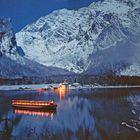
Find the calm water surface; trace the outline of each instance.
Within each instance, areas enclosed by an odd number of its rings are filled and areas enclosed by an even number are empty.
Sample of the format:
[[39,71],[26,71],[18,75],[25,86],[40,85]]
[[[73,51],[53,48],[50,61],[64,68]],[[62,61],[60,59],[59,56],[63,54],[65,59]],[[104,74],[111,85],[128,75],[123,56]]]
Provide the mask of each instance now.
[[[50,91],[46,92],[32,91],[0,91],[0,139],[3,140],[133,140],[140,140],[140,89],[90,89],[75,89],[67,91]],[[53,112],[45,111],[36,111],[22,110],[18,109],[14,111],[11,106],[11,99],[19,99],[42,100],[54,100],[58,105],[57,110]]]

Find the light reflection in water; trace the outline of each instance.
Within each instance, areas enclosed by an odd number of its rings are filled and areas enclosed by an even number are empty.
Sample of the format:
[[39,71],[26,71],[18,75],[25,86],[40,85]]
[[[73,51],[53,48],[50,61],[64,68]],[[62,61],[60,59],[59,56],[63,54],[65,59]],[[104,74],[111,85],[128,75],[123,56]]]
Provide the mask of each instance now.
[[[111,139],[116,140],[121,139],[119,140],[130,139],[139,139],[139,132],[135,131],[133,128],[139,129],[139,120],[140,112],[139,114],[140,102],[140,90],[137,91],[133,90],[132,91],[128,90],[112,90],[108,89],[104,90],[91,90],[87,89],[81,90],[70,90],[56,89],[53,90],[54,94],[41,94],[42,98],[36,94],[29,94],[27,95],[22,93],[20,94],[16,94],[16,97],[22,96],[18,99],[22,99],[24,95],[27,100],[29,96],[32,100],[34,99],[39,100],[43,99],[44,100],[48,100],[48,98],[54,98],[58,105],[57,114],[52,112],[42,112],[41,110],[37,111],[23,111],[18,109],[14,111],[17,114],[13,114],[11,109],[6,102],[2,102],[3,100],[7,100],[7,98],[11,98],[7,95],[6,97],[2,93],[0,102],[4,103],[0,106],[0,115],[5,114],[5,110],[10,112],[8,116],[9,119],[11,115],[11,126],[9,121],[8,123],[8,127],[4,127],[3,136],[0,135],[0,139],[6,139],[5,134],[8,139],[13,136],[17,139],[26,140],[26,139],[43,140],[48,139],[53,140],[68,139],[75,140],[73,139],[81,140],[81,139],[85,140],[89,140],[93,139],[97,140],[102,140]],[[0,130],[4,125],[4,121],[0,121]],[[68,91],[70,93],[77,93],[75,94],[70,94],[67,96]],[[57,103],[59,97],[62,101]],[[129,92],[133,93],[132,95],[128,94]],[[133,94],[138,91],[138,94]],[[52,122],[51,119],[51,113],[52,113]],[[6,122],[4,126],[7,126]],[[126,126],[131,126],[131,128]],[[75,95],[78,93],[78,96]]]
[[59,95],[59,97],[60,101],[64,99],[66,95],[69,91],[69,88],[64,85],[62,86],[61,86],[57,89],[53,89],[53,92]]
[[43,111],[38,111],[24,110],[20,109],[16,109],[13,111],[17,114],[31,115],[36,116],[48,117],[51,118],[52,121],[54,117],[54,112],[49,111],[51,112],[47,111],[49,112]]

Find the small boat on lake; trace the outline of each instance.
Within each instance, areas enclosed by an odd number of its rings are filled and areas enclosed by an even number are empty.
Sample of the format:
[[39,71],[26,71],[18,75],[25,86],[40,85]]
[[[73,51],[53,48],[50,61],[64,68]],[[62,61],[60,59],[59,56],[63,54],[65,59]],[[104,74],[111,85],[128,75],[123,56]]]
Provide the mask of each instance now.
[[13,108],[17,108],[32,109],[39,109],[52,110],[56,110],[57,106],[56,102],[55,104],[54,101],[39,101],[25,100],[12,100],[12,106]]

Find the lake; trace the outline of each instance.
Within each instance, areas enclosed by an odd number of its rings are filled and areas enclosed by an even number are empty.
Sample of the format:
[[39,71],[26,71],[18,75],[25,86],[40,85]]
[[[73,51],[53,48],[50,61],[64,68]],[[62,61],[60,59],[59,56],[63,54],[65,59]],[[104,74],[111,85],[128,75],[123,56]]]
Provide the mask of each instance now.
[[[74,89],[64,90],[60,91],[56,90],[42,91],[38,91],[8,90],[7,91],[3,90],[0,91],[0,139],[3,140],[67,140],[133,140],[140,140],[140,88],[111,89],[77,88]],[[12,109],[11,102],[14,99],[23,99],[47,101],[48,100],[54,100],[58,105],[56,111],[27,110],[15,109],[17,110]]]

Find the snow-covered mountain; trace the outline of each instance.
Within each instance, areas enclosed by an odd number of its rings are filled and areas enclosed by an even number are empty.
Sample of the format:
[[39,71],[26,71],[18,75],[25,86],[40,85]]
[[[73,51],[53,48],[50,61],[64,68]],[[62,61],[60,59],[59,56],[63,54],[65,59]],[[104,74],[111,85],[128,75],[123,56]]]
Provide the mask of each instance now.
[[110,70],[118,74],[122,74],[129,75],[128,68],[133,67],[133,74],[131,73],[130,75],[135,75],[135,71],[140,71],[140,62],[138,61],[140,58],[139,52],[140,52],[140,2],[139,0],[100,0],[93,3],[87,7],[82,8],[78,10],[69,10],[65,9],[57,10],[46,16],[42,17],[35,22],[26,26],[20,32],[16,34],[17,40],[17,45],[22,46],[25,53],[25,57],[29,59],[40,63],[47,66],[53,66],[66,69],[70,71],[81,73],[83,72],[96,74],[97,73],[103,73]]
[[53,75],[58,75],[67,74],[69,73],[65,70],[63,70],[58,68],[50,67],[46,67],[36,62],[31,61],[24,57],[25,54],[22,48],[18,46],[17,47],[16,39],[13,32],[12,28],[11,21],[9,18],[0,18],[0,78],[14,78],[26,76],[29,77],[35,76],[33,77],[41,77]]

